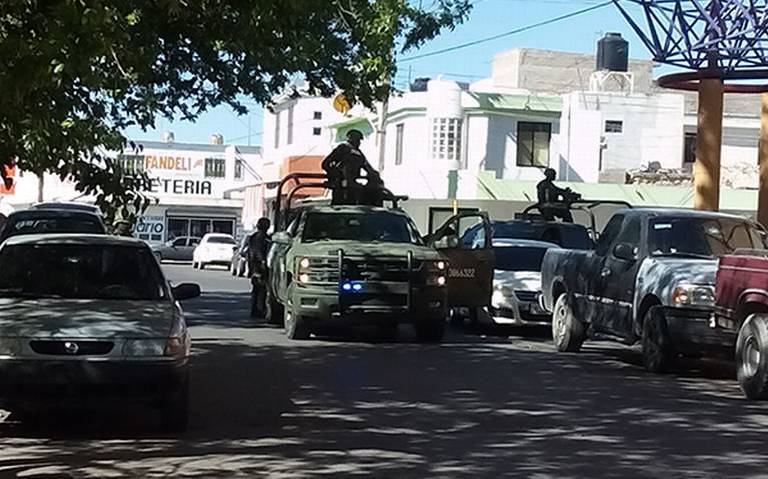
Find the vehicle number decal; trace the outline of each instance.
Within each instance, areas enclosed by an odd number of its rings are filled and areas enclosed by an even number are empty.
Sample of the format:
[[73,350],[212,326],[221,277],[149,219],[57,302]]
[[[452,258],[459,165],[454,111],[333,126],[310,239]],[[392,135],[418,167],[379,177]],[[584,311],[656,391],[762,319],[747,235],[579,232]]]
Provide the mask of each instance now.
[[448,277],[453,278],[476,278],[476,268],[465,268],[461,269],[455,268],[449,268],[448,273]]

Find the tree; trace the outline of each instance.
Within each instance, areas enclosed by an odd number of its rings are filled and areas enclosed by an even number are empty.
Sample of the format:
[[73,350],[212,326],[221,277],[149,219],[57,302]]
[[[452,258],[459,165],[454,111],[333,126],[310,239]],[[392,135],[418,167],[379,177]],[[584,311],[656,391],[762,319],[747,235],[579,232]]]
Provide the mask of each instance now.
[[193,120],[208,109],[225,103],[241,114],[247,110],[237,99],[243,95],[265,104],[299,74],[314,93],[328,95],[343,89],[348,97],[369,106],[386,95],[394,72],[393,51],[407,51],[464,21],[471,7],[469,0],[435,0],[428,12],[405,0],[54,0],[2,0],[0,7],[0,130],[0,163],[16,161],[23,170],[50,172],[75,179],[80,192],[96,195],[99,205],[111,214],[135,215],[146,207],[147,177],[125,169],[106,152],[120,152],[129,146],[121,133],[128,126],[152,127],[158,117]]

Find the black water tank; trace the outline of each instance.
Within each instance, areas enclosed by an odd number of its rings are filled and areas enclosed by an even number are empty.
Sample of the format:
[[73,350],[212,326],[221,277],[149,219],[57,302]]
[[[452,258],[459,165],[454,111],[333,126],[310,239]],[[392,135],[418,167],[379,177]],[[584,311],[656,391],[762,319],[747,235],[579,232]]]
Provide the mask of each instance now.
[[620,33],[607,33],[603,38],[598,41],[597,52],[597,70],[600,71],[604,70],[625,72],[628,71],[629,45],[627,41],[623,39]]
[[426,92],[428,83],[430,80],[430,78],[417,78],[410,84],[410,92]]

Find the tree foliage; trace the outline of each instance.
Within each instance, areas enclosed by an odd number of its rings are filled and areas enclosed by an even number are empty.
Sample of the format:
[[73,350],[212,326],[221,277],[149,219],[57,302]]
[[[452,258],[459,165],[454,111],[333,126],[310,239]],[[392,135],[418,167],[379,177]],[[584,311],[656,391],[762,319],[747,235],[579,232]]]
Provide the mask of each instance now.
[[76,179],[79,191],[97,196],[99,205],[113,213],[131,214],[143,210],[146,200],[135,192],[145,188],[146,179],[124,171],[105,151],[118,152],[127,147],[122,131],[129,126],[152,127],[158,118],[193,120],[206,110],[225,103],[242,114],[247,110],[238,100],[243,94],[263,104],[283,90],[294,76],[303,76],[312,92],[328,95],[343,89],[349,97],[369,106],[386,95],[393,72],[394,51],[407,51],[464,21],[471,7],[469,0],[437,0],[429,2],[429,10],[418,8],[409,0],[3,0],[0,4],[0,128],[0,162],[18,161],[20,168],[38,173],[49,172]]

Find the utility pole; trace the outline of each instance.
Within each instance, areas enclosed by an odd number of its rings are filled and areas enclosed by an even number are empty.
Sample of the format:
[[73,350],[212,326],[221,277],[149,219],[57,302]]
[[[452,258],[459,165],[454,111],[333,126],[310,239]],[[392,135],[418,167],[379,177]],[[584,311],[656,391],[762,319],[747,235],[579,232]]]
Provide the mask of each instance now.
[[39,202],[43,202],[44,200],[44,174],[45,173],[41,172],[38,175],[38,190],[37,201]]

